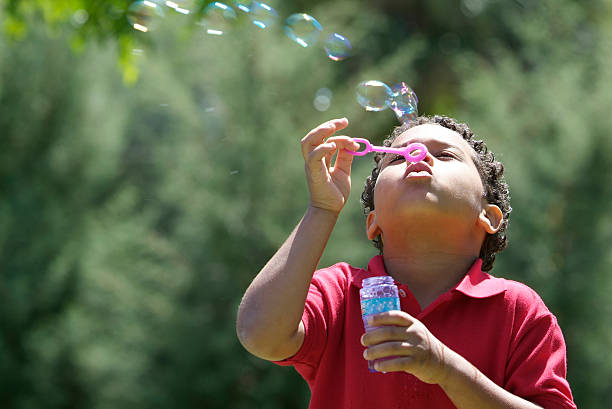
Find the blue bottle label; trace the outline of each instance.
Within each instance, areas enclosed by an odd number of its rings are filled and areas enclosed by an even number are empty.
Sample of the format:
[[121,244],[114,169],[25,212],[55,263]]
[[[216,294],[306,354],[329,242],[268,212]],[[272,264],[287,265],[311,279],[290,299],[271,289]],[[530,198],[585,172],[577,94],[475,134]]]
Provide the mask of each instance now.
[[398,297],[383,297],[381,298],[375,298],[361,301],[361,310],[363,318],[370,315],[392,310],[401,310],[400,306],[400,302]]

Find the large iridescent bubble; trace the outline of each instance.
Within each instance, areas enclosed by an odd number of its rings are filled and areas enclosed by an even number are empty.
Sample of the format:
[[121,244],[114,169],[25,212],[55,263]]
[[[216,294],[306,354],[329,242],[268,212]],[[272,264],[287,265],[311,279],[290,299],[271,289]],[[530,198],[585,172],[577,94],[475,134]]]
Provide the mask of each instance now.
[[409,120],[416,118],[418,114],[417,108],[418,100],[416,93],[405,83],[401,82],[393,86],[392,89],[393,96],[390,102],[389,106],[395,113],[399,121],[403,123]]
[[393,93],[390,87],[381,81],[373,80],[368,80],[360,83],[357,87],[357,97],[358,103],[366,109],[366,111],[382,111],[388,107],[393,96]]
[[313,17],[307,14],[301,13],[297,13],[290,16],[286,19],[284,29],[287,37],[301,46],[306,47],[314,45],[318,40],[323,30],[323,29],[319,22]]
[[375,80],[368,80],[360,83],[357,87],[357,97],[358,103],[364,107],[368,111],[381,111],[389,107],[393,110],[396,116],[401,123],[414,119],[418,116],[418,99],[416,93],[404,82],[396,83],[392,88],[383,82]]

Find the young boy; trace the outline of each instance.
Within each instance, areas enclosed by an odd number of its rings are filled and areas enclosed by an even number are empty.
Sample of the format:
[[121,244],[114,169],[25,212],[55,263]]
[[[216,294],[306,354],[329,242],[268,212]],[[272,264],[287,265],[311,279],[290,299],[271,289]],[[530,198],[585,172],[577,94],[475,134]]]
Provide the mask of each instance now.
[[[361,196],[365,207],[367,235],[380,250],[365,270],[342,263],[315,271],[327,241],[350,192],[350,173],[353,156],[344,150],[359,150],[359,145],[346,136],[331,136],[348,125],[346,118],[332,120],[317,127],[301,140],[311,203],[300,223],[247,289],[238,312],[237,334],[244,347],[256,356],[285,365],[293,365],[308,383],[312,393],[310,408],[479,408],[575,408],[566,376],[565,342],[555,318],[535,292],[523,284],[488,275],[497,252],[506,246],[505,232],[510,211],[509,196],[501,165],[465,124],[460,124],[448,117],[421,117],[396,129],[384,144],[399,148],[413,142],[425,143],[429,154],[419,163],[406,162],[402,155],[377,154],[375,167]],[[364,278],[390,274],[399,288],[401,310],[374,315],[370,322],[376,329],[364,334],[358,293]],[[374,361],[377,372],[368,371],[367,361]]]

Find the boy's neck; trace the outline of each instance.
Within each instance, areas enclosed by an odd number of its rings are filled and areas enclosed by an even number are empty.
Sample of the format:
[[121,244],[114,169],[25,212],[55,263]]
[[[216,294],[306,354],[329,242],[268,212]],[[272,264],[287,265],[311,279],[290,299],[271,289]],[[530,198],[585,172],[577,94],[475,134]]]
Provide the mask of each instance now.
[[477,258],[477,254],[463,253],[456,253],[440,250],[430,246],[424,246],[420,243],[413,244],[408,248],[404,247],[398,248],[385,244],[383,257],[387,273],[397,281],[407,286],[418,301],[421,309],[424,309],[442,294],[454,287],[459,283]]

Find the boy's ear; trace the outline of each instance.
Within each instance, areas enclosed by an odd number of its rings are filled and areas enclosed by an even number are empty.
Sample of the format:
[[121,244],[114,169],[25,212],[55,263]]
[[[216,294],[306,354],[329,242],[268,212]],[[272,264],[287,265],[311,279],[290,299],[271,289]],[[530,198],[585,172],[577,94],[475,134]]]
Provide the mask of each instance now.
[[496,233],[500,229],[503,219],[503,214],[500,208],[494,204],[490,204],[486,203],[481,211],[478,219],[478,223],[482,226],[487,233],[492,234]]
[[382,232],[376,221],[376,212],[377,211],[374,210],[370,211],[366,219],[366,228],[367,236],[369,240],[372,240],[379,236]]

